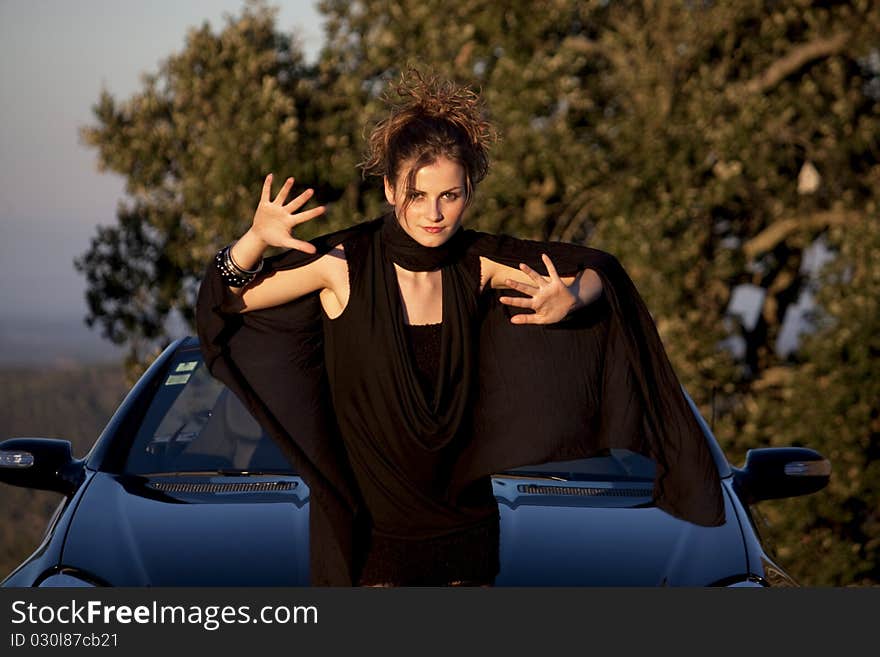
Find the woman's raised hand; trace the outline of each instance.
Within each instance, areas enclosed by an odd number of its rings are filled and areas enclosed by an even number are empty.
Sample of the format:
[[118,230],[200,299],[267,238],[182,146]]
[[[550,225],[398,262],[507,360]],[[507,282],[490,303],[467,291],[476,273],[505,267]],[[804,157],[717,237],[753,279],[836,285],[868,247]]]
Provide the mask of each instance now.
[[259,204],[254,216],[251,232],[268,246],[296,249],[308,253],[316,253],[315,247],[308,242],[294,238],[291,232],[294,227],[325,213],[325,206],[320,206],[301,212],[297,212],[312,196],[314,192],[310,187],[286,204],[283,204],[294,183],[294,177],[287,178],[274,200],[270,200],[273,176],[270,172],[265,179]]
[[522,262],[519,268],[533,281],[534,286],[511,279],[507,279],[506,286],[529,295],[528,297],[501,297],[498,301],[510,306],[533,309],[534,313],[524,313],[515,315],[510,319],[513,324],[551,324],[564,319],[571,311],[579,306],[577,294],[561,280],[549,256],[542,254],[542,259],[547,267],[549,276],[545,278]]

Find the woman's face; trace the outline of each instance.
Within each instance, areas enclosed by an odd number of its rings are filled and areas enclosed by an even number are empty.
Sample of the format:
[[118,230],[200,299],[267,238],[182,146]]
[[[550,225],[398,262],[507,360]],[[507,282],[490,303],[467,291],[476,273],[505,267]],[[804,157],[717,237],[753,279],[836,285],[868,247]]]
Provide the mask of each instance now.
[[[393,188],[385,177],[385,192],[387,200],[395,209],[398,220],[403,229],[420,244],[427,247],[435,247],[444,244],[459,229],[466,206],[465,193],[465,172],[461,164],[441,156],[434,163],[426,165],[416,172],[414,189],[406,189],[406,178],[408,171],[404,166]],[[405,204],[406,194],[410,194],[409,205]]]

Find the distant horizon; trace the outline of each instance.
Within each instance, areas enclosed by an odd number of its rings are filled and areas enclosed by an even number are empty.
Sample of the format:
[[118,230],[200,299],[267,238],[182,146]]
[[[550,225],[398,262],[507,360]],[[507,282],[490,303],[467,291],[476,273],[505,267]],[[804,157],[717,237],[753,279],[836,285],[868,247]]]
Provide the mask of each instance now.
[[98,327],[89,330],[82,318],[71,316],[46,317],[4,316],[0,321],[0,368],[46,368],[51,369],[94,364],[106,364],[117,363],[122,366],[126,347],[118,346],[103,338]]

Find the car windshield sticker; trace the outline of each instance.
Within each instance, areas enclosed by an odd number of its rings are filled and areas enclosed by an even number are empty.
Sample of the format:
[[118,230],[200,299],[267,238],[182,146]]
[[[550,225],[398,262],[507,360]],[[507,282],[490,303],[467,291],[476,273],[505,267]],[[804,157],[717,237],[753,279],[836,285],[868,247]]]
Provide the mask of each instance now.
[[185,362],[182,362],[177,365],[175,372],[190,372],[195,369],[198,364],[198,361],[189,361]]
[[164,385],[178,385],[186,383],[189,379],[191,375],[189,374],[170,374],[166,380]]

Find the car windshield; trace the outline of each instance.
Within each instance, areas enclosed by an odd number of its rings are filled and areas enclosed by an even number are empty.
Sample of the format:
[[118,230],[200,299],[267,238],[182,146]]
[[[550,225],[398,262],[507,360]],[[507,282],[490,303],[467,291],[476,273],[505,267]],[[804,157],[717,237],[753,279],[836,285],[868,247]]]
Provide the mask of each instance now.
[[[191,473],[254,474],[263,473],[296,475],[296,469],[236,396],[227,387],[208,372],[197,349],[181,349],[173,358],[159,385],[127,456],[124,472],[137,475]],[[498,474],[507,476],[574,481],[596,480],[615,481],[652,481],[655,473],[655,462],[643,455],[626,450],[612,449],[601,452],[595,457],[519,467]]]
[[228,388],[209,373],[197,351],[187,350],[178,353],[165,374],[152,401],[126,459],[125,473],[137,474],[206,472],[296,474],[295,469],[272,438],[264,431],[238,398]]

